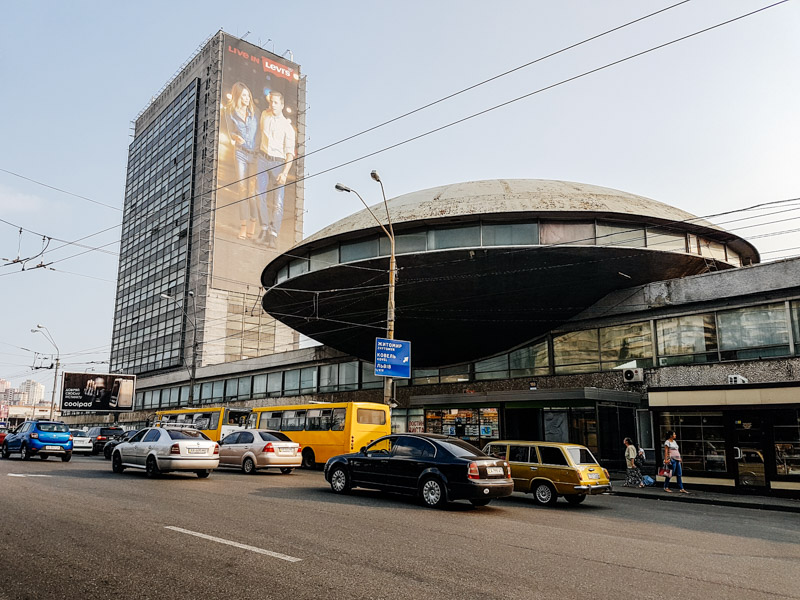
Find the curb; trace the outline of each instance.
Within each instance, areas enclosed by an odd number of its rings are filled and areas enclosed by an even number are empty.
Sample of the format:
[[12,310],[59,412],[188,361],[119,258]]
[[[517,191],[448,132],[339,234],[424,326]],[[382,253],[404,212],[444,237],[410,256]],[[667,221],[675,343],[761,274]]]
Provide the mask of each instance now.
[[705,498],[694,494],[686,495],[669,494],[657,495],[650,493],[644,493],[633,491],[629,491],[621,492],[614,490],[610,493],[615,496],[642,498],[660,501],[691,503],[722,506],[762,510],[782,512],[800,513],[800,502],[797,506],[774,504],[759,504],[752,502],[744,502],[736,500],[732,500],[713,498]]

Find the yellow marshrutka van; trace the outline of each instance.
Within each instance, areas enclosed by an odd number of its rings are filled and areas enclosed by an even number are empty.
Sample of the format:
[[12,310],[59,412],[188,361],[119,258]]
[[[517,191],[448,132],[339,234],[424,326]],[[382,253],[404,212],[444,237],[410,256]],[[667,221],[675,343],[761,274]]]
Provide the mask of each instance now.
[[483,450],[486,454],[507,460],[511,467],[511,473],[514,484],[514,491],[532,493],[536,502],[542,505],[554,505],[559,496],[563,496],[570,504],[579,504],[589,495],[600,494],[611,490],[608,472],[600,466],[588,448],[577,444],[549,442],[508,440],[492,442],[486,445]]

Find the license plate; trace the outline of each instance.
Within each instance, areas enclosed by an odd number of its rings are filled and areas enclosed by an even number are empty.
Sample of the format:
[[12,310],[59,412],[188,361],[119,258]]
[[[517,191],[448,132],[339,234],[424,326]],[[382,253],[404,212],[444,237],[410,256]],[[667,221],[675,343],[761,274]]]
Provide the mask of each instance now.
[[502,467],[487,467],[487,474],[490,475],[502,475],[504,474],[503,469]]
[[51,446],[47,445],[49,446],[45,446],[45,450],[61,450],[64,449],[60,446]]
[[289,449],[279,448],[278,451],[279,453],[284,454],[293,454],[294,452],[294,450],[293,449]]
[[204,448],[188,448],[188,453],[193,454],[204,454],[206,453],[206,449]]
[[589,473],[588,477],[592,480],[599,480],[600,476],[599,474],[595,473]]

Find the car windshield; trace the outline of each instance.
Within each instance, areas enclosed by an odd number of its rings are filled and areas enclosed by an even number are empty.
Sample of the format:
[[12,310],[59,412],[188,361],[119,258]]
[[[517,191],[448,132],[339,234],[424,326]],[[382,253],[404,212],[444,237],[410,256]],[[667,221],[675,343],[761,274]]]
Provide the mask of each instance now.
[[490,458],[479,449],[471,444],[457,438],[448,438],[446,439],[437,439],[434,441],[456,457],[471,458]]
[[193,439],[210,440],[207,436],[200,431],[196,430],[188,429],[174,430],[176,429],[166,429],[167,433],[169,434],[170,438],[175,440],[182,439]]
[[284,434],[279,432],[258,432],[263,441],[274,441],[293,442],[290,438]]
[[70,432],[73,436],[74,437],[86,437],[86,432],[79,430],[71,430]]
[[112,436],[121,435],[123,432],[123,430],[118,428],[109,428],[107,429],[102,429],[100,435],[108,436]]
[[38,429],[43,432],[49,432],[68,433],[69,431],[68,426],[62,423],[38,423],[37,426]]
[[573,463],[577,465],[588,464],[598,464],[595,458],[587,448],[575,447],[568,447],[567,451]]

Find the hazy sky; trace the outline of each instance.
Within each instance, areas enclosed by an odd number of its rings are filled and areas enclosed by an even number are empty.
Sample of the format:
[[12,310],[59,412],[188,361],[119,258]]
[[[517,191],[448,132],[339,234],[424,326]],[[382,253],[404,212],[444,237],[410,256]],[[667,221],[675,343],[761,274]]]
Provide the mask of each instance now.
[[[68,369],[105,371],[108,365],[83,362],[108,360],[112,324],[121,212],[24,180],[8,171],[121,209],[132,120],[202,42],[220,28],[281,54],[290,49],[308,79],[307,149],[311,151],[549,53],[676,3],[642,1],[478,2],[473,0],[382,2],[329,1],[220,3],[203,1],[138,2],[6,2],[0,23],[2,110],[5,120],[0,138],[0,219],[39,233],[18,235],[15,227],[0,222],[0,258],[31,257],[42,249],[42,235],[52,237],[44,262],[59,261],[85,250],[77,246],[55,247],[111,227],[81,243],[105,248],[52,264],[56,270],[20,270],[18,265],[0,266],[0,375],[16,384],[31,377],[51,388],[52,370],[29,370],[34,356],[21,348],[47,353],[53,349],[42,335],[29,333],[38,322],[50,329]],[[744,19],[546,91],[400,147],[321,175],[315,174],[506,101],[771,4],[766,0],[692,0],[654,17],[514,73],[401,121],[307,158],[305,235],[360,209],[357,197],[332,190],[338,180],[358,190],[370,202],[379,202],[381,192],[368,173],[378,168],[389,196],[454,182],[496,178],[560,179],[606,186],[658,200],[702,216],[800,196],[800,76],[800,2],[793,0]],[[800,207],[777,214],[763,210],[710,219],[753,241],[765,260],[800,254],[800,233],[778,233],[800,227]]]

